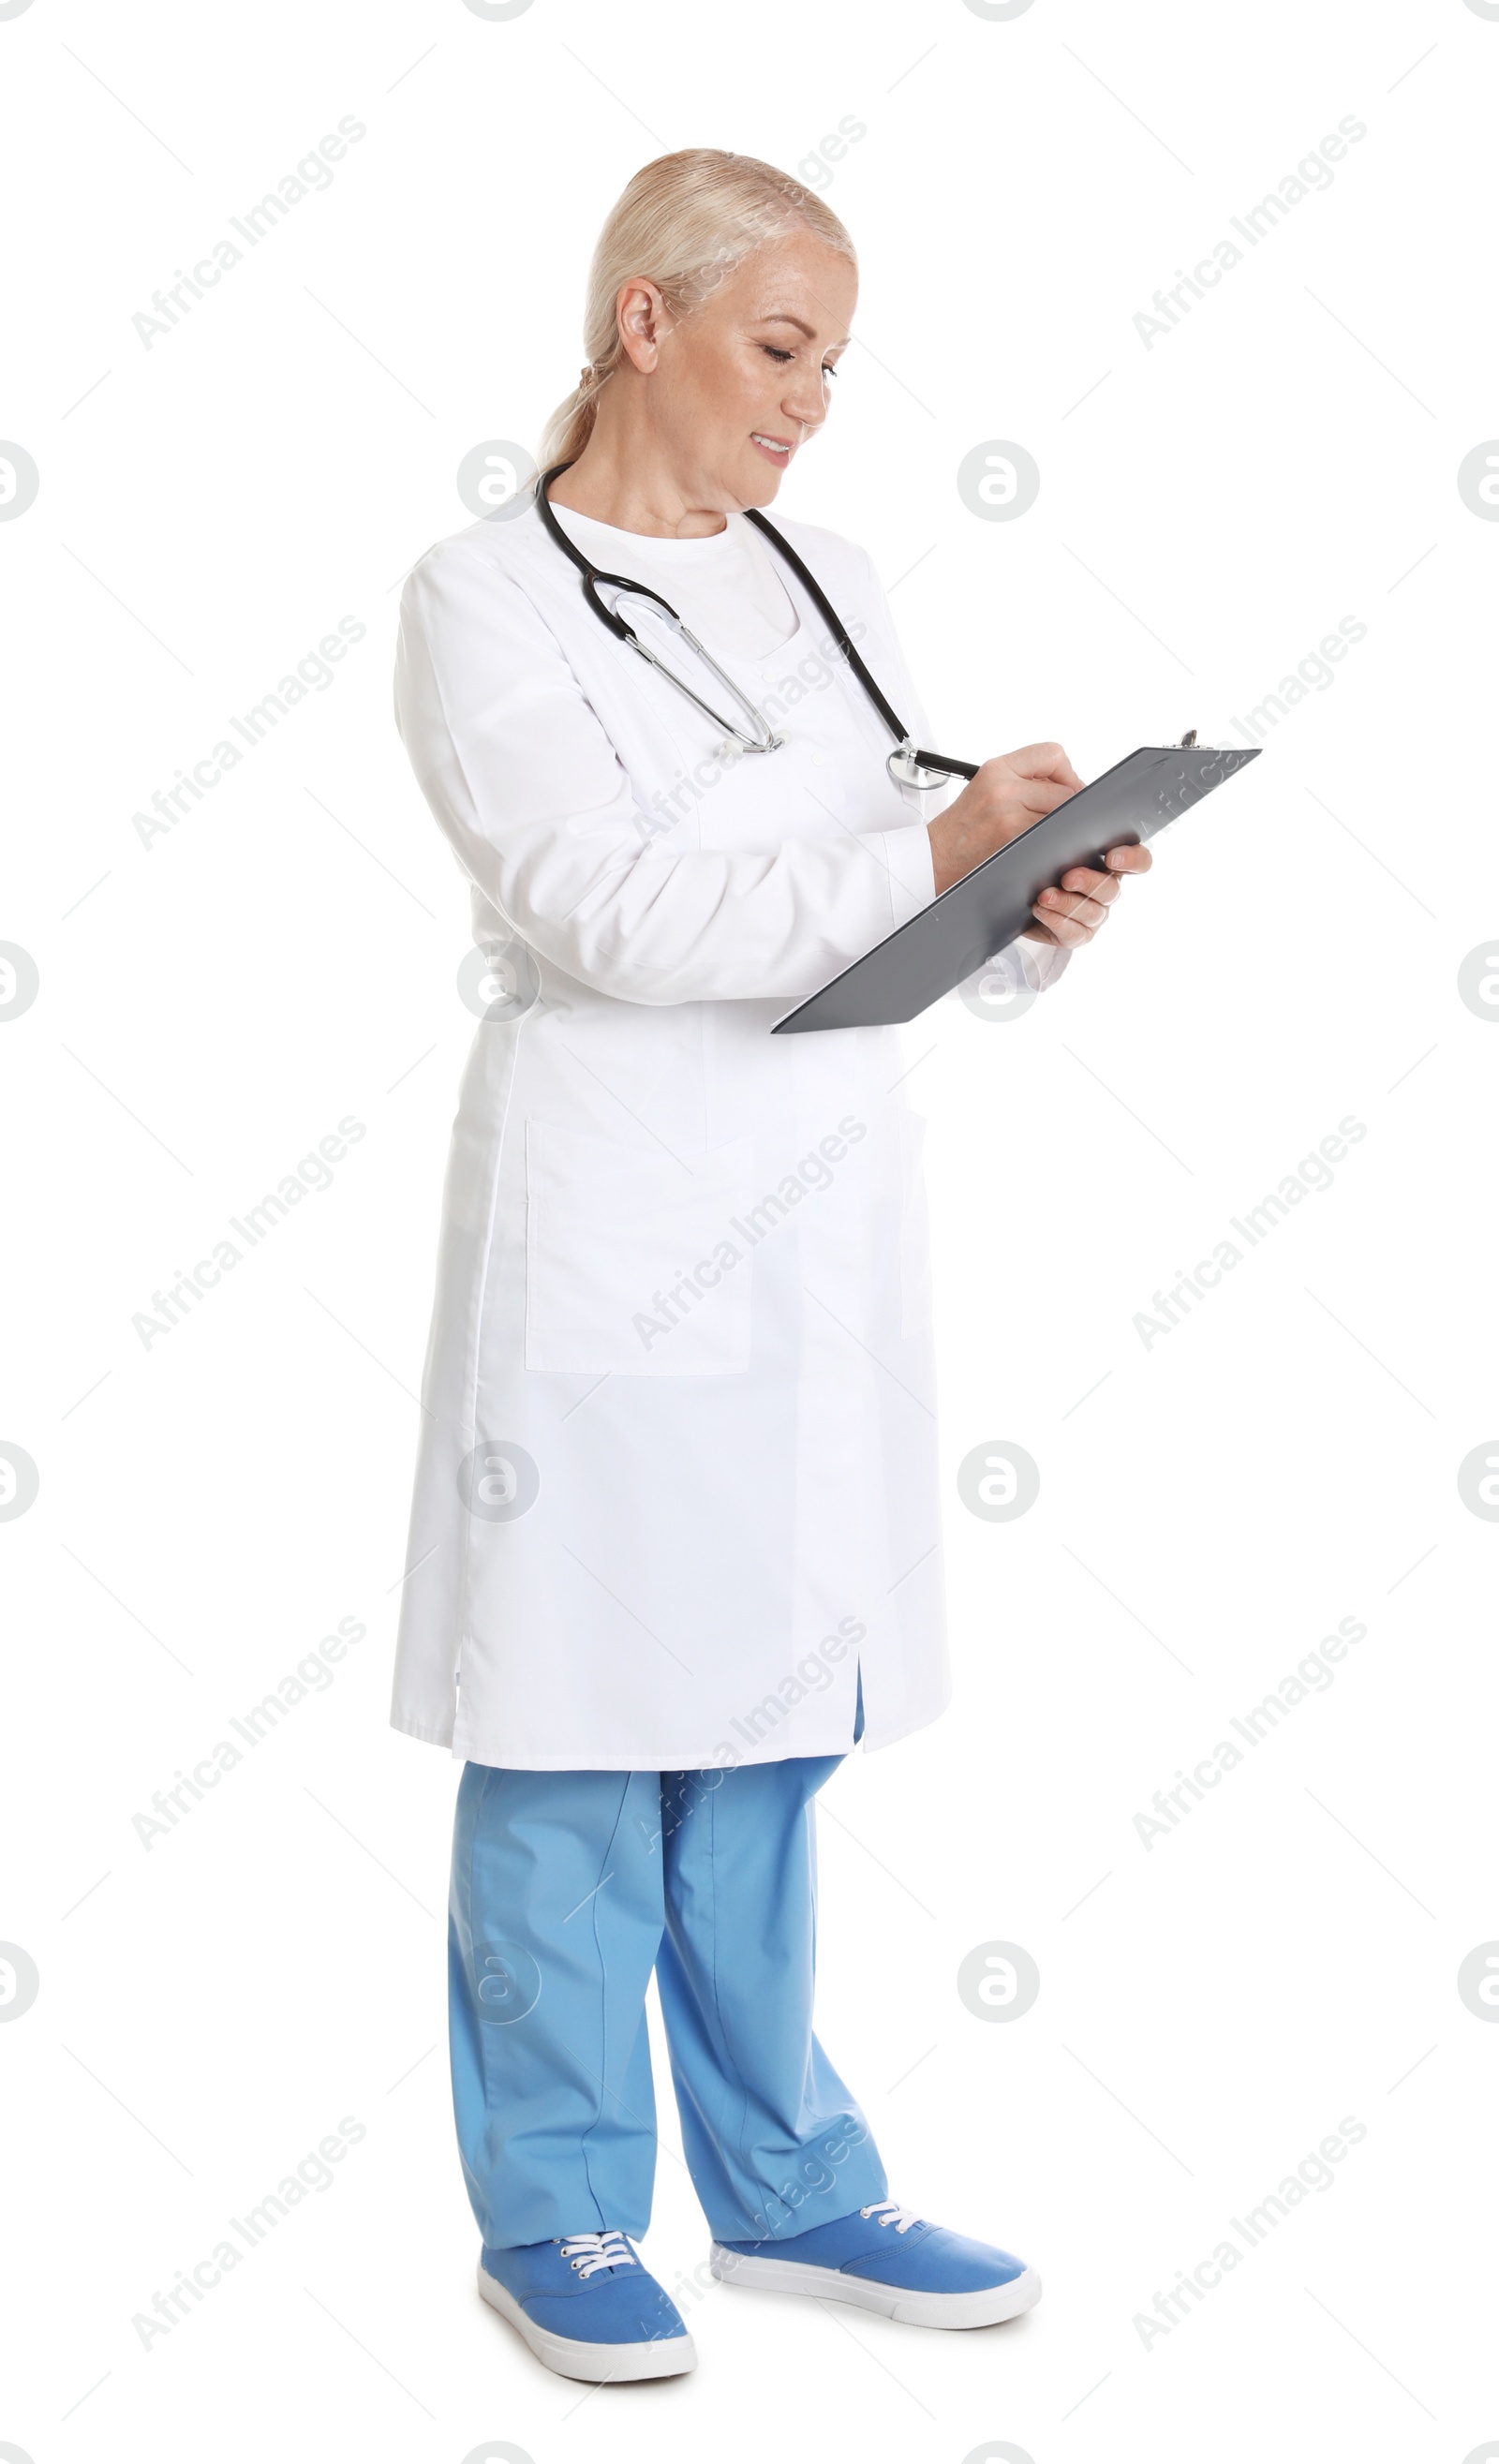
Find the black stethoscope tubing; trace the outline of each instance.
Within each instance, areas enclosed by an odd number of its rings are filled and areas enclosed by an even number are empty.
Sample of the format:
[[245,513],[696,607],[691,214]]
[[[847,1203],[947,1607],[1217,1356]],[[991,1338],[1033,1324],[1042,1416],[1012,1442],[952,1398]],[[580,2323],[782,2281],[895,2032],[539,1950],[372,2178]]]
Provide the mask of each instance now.
[[[837,611],[803,560],[758,509],[745,508],[745,517],[770,542],[799,579],[827,627],[830,635],[871,703],[897,742],[886,764],[899,784],[921,785],[917,771],[937,775],[924,783],[937,784],[941,777],[974,778],[978,764],[914,747],[908,732],[853,645]],[[600,570],[566,536],[548,502],[548,487],[571,463],[554,465],[538,478],[535,493],[538,510],[552,540],[582,574],[584,595],[593,610],[608,629],[664,673],[716,724],[722,719],[647,647],[618,612],[606,605],[597,586],[603,583],[650,601],[720,678],[742,706],[753,709],[682,623],[676,611],[659,594],[635,581]],[[749,750],[774,750],[783,739],[771,736],[765,743],[746,745]]]

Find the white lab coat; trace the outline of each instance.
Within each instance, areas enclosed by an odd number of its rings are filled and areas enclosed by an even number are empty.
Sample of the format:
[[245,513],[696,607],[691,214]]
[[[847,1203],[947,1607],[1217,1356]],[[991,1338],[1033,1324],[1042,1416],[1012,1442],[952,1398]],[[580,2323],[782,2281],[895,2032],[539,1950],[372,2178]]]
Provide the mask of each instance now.
[[[948,1698],[920,1131],[903,1089],[899,1032],[885,1027],[773,1038],[772,1023],[934,896],[923,813],[887,777],[888,734],[787,567],[798,632],[761,659],[720,659],[789,739],[775,754],[723,759],[717,731],[589,612],[579,577],[529,509],[447,539],[416,564],[402,598],[397,719],[423,792],[472,884],[473,935],[517,995],[478,1027],[464,1074],[448,1171],[392,1705],[395,1727],[483,1764],[536,1769],[681,1769],[848,1750],[861,1668],[867,1747],[881,1747],[934,1719]],[[783,523],[917,741],[931,740],[868,556],[827,531]],[[1045,985],[1066,956],[1027,942],[1005,954],[1016,981]]]

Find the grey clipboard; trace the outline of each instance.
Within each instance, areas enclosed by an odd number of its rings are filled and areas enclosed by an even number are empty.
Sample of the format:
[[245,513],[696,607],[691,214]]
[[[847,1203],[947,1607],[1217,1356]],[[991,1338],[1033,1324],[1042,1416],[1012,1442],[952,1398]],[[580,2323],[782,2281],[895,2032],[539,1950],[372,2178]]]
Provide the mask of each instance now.
[[1098,868],[1108,847],[1149,840],[1258,756],[1259,749],[1140,747],[1017,836],[774,1024],[774,1034],[909,1022],[985,964],[1035,921],[1031,910],[1042,890],[1058,884],[1063,873],[1079,863]]

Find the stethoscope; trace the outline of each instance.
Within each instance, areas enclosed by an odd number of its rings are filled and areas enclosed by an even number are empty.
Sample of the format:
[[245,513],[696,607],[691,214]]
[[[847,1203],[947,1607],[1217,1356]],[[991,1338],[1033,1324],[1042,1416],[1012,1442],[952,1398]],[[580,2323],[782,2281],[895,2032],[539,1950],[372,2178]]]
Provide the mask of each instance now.
[[[552,539],[582,575],[584,596],[599,621],[660,672],[743,753],[770,753],[784,744],[760,711],[705,649],[668,602],[641,583],[597,569],[565,534],[550,506],[547,488],[571,463],[562,462],[543,473],[536,484],[537,510]],[[744,517],[767,539],[802,583],[856,678],[897,742],[886,764],[896,785],[918,790],[939,787],[947,777],[973,778],[979,765],[917,748],[858,653],[835,609],[803,561],[761,513],[749,507]],[[677,640],[689,649],[732,700],[747,728],[726,719],[639,635],[618,609],[621,598],[647,601]],[[605,588],[616,594],[612,607],[600,594]]]

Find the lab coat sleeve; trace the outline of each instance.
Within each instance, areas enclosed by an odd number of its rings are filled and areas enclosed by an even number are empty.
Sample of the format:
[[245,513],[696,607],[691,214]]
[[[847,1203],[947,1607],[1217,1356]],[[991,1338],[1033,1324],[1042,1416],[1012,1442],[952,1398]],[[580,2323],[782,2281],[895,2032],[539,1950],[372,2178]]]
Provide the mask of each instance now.
[[[869,602],[874,618],[874,647],[878,674],[893,685],[894,705],[912,728],[917,744],[933,750],[946,750],[935,742],[931,722],[910,676],[882,585],[867,554]],[[1041,991],[1053,984],[1065,970],[1072,954],[1069,949],[1021,938],[1014,941],[944,997],[955,1001],[982,979],[1002,978],[1016,990]],[[922,810],[927,821],[934,820],[961,790],[963,781],[955,779],[944,790],[935,792]]]
[[663,825],[637,806],[623,768],[560,643],[521,586],[463,538],[433,550],[415,566],[403,593],[396,683],[397,722],[427,801],[470,877],[528,944],[567,974],[612,997],[644,1003],[806,996],[934,898],[931,845],[922,826],[787,840],[772,850],[677,851],[663,844]]

